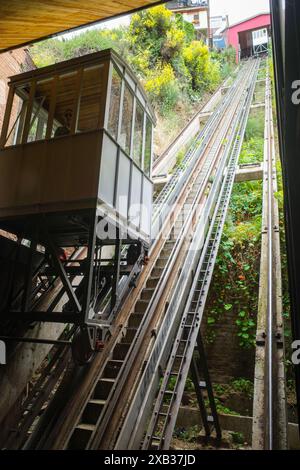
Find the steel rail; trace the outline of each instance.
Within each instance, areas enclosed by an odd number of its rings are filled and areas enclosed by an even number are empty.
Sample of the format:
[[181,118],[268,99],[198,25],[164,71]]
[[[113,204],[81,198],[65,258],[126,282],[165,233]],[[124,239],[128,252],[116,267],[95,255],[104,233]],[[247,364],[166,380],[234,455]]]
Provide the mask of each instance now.
[[261,252],[260,277],[256,349],[253,414],[252,445],[255,450],[287,449],[287,424],[284,362],[284,342],[282,306],[279,223],[278,205],[275,196],[277,190],[276,157],[274,138],[274,131],[272,111],[272,96],[271,81],[268,71],[265,80],[266,85],[265,94],[264,170],[263,191],[262,233]]
[[[182,302],[183,296],[181,286],[184,284],[185,268],[183,267],[181,276],[178,281],[179,287],[176,288],[164,320],[166,327],[161,326],[160,330],[150,357],[147,361],[147,365],[142,378],[140,379],[138,388],[134,397],[132,400],[132,404],[127,416],[116,445],[116,449],[123,449],[128,447],[133,448],[137,448],[140,439],[135,437],[141,430],[137,429],[143,419],[142,415],[147,404],[147,393],[149,394],[151,380],[154,381],[153,377],[156,375],[156,383],[157,381],[157,364],[161,365],[163,362],[162,355],[162,351],[172,344],[171,336],[172,326],[170,323],[176,323],[176,310]],[[202,240],[204,235],[205,216],[199,220],[198,228],[195,232],[195,240]],[[211,194],[218,194],[219,188],[218,183],[215,188],[212,188]],[[224,171],[224,166],[220,165],[220,176],[222,176]],[[187,257],[187,270],[191,270],[191,263],[189,263]],[[207,204],[210,209],[206,210],[206,216],[211,212],[211,205]],[[238,114],[235,119],[239,121],[242,115]],[[196,253],[198,249],[194,243],[193,248]],[[152,383],[152,393],[155,393],[155,387]],[[185,289],[190,288],[188,283]],[[230,149],[232,144],[231,140]]]
[[268,449],[273,450],[274,427],[273,424],[273,388],[274,384],[273,377],[273,353],[274,331],[274,317],[273,312],[275,312],[274,303],[274,295],[273,286],[274,282],[273,275],[273,220],[274,216],[273,197],[273,167],[271,135],[271,131],[270,127],[271,123],[271,117],[272,109],[270,105],[270,98],[271,94],[270,81],[268,74],[267,75],[266,98],[267,104],[266,108],[267,142],[268,168],[268,302],[267,323],[268,339],[267,343],[268,347],[268,416],[268,422],[269,426],[268,435]]

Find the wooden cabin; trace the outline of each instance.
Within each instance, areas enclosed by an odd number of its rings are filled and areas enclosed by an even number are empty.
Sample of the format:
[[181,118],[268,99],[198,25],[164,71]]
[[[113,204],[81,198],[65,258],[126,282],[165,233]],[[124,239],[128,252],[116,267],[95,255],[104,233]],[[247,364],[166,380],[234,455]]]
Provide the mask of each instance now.
[[[0,143],[0,226],[17,234],[24,222],[24,217],[35,214],[72,213],[88,209],[96,209],[99,216],[105,215],[114,224],[125,230],[129,230],[130,236],[149,241],[151,226],[152,189],[151,173],[152,161],[152,132],[155,116],[141,85],[126,63],[114,51],[109,49],[18,75],[10,79],[8,96]],[[70,244],[77,240],[64,240]],[[61,223],[66,224],[66,219]]]

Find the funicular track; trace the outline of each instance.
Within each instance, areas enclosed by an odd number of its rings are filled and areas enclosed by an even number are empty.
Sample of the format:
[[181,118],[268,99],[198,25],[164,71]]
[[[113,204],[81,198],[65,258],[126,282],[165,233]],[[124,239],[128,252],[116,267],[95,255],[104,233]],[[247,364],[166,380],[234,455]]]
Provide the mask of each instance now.
[[278,201],[275,196],[277,189],[276,156],[272,104],[272,87],[270,77],[268,73],[266,79],[265,104],[264,166],[263,192],[262,234],[259,295],[256,346],[252,440],[253,450],[283,450],[288,448],[288,422],[286,404],[284,334],[282,308],[281,263]]
[[[247,121],[255,85],[255,76],[259,68],[256,68],[245,101],[242,106],[238,124],[231,145],[225,175],[211,219],[200,258],[193,273],[191,283],[187,284],[188,298],[181,314],[177,298],[173,313],[174,318],[178,317],[175,332],[170,329],[165,334],[165,341],[160,353],[157,358],[153,356],[149,358],[148,364],[156,361],[156,366],[152,365],[152,385],[145,372],[141,379],[131,407],[122,430],[118,437],[116,448],[120,449],[129,448],[138,448],[144,436],[143,449],[168,449],[170,444],[187,376],[191,365],[193,373],[203,389],[209,389],[209,378],[206,366],[203,374],[206,380],[200,382],[197,372],[196,364],[193,364],[193,354],[197,344],[200,356],[204,354],[203,345],[199,332],[203,313],[224,224],[234,181],[236,169]],[[203,423],[208,436],[212,432],[211,425],[214,425],[218,438],[222,437],[212,395],[212,390],[207,390],[211,409],[211,416],[207,415],[202,396],[199,389],[198,401],[206,421]],[[158,386],[160,368],[163,368],[163,379],[159,388]],[[150,415],[150,420],[145,438],[144,433]],[[151,404],[157,394],[153,409]],[[145,395],[142,404],[140,398]],[[175,380],[175,385],[170,383]]]
[[[159,315],[155,314],[158,307],[166,302],[166,295],[175,281],[186,252],[186,244],[184,236],[195,223],[196,205],[205,202],[205,191],[209,184],[209,180],[216,172],[216,167],[228,153],[232,142],[224,143],[229,137],[233,138],[236,122],[240,116],[238,111],[245,87],[247,77],[254,73],[255,65],[249,62],[240,73],[232,89],[228,92],[219,109],[209,121],[205,132],[198,136],[197,143],[187,155],[181,170],[174,175],[173,186],[166,189],[160,203],[156,201],[154,219],[154,226],[159,227],[168,213],[169,224],[165,223],[162,228],[156,228],[159,235],[151,250],[151,260],[145,268],[138,286],[128,297],[118,318],[114,333],[101,354],[96,357],[91,365],[84,370],[78,371],[75,366],[69,366],[57,393],[62,398],[49,404],[49,415],[57,414],[57,418],[51,429],[43,427],[43,416],[28,442],[20,440],[17,446],[12,440],[8,448],[16,448],[24,446],[28,448],[98,448],[108,425],[113,423],[113,412],[134,364],[138,362],[140,347],[151,342],[151,331],[153,326],[157,325]],[[188,217],[183,226],[180,216],[185,203],[191,207]],[[37,416],[33,405],[27,413]],[[213,188],[217,198],[219,188],[216,183]],[[176,208],[170,211],[170,205],[176,201]],[[61,353],[65,352],[65,346],[61,344]],[[144,338],[148,333],[147,343]],[[66,407],[61,405],[67,401]],[[157,211],[159,205],[161,210]]]
[[[143,448],[169,448],[179,409],[189,368],[198,337],[206,300],[213,273],[213,269],[218,251],[234,181],[235,173],[253,93],[255,87],[252,87],[252,93],[249,93],[247,101],[236,136],[226,174],[214,212],[211,224],[197,269],[181,323],[174,342],[170,357],[165,370],[164,378],[158,395],[144,442]],[[169,383],[172,376],[177,378],[173,391],[169,391]],[[164,404],[167,398],[167,404],[165,411]]]

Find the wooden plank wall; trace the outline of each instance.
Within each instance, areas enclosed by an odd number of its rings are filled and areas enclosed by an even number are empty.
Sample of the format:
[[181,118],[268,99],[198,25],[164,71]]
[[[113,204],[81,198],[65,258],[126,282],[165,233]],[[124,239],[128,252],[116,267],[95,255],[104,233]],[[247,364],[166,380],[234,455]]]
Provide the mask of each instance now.
[[1,0],[0,5],[0,51],[26,44],[33,42],[38,39],[50,36],[58,33],[64,31],[112,17],[132,12],[137,9],[149,6],[158,3],[163,3],[156,0],[85,0],[83,3],[82,0]]

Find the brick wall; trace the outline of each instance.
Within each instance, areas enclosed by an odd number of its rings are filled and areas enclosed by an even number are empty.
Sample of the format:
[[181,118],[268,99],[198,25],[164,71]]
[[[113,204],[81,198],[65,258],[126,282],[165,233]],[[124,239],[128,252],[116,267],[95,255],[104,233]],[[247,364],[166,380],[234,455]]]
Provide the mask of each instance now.
[[[27,49],[22,48],[13,51],[7,52],[0,54],[0,136],[4,117],[6,103],[8,92],[8,87],[9,77],[27,71],[34,69],[35,67]],[[0,229],[0,235],[4,235],[10,238],[15,239],[15,237],[8,234]]]
[[5,110],[5,106],[8,92],[8,88],[7,84],[9,80],[9,77],[35,68],[34,64],[31,58],[27,49],[22,48],[13,51],[7,52],[0,54],[0,130],[2,129],[3,119]]

